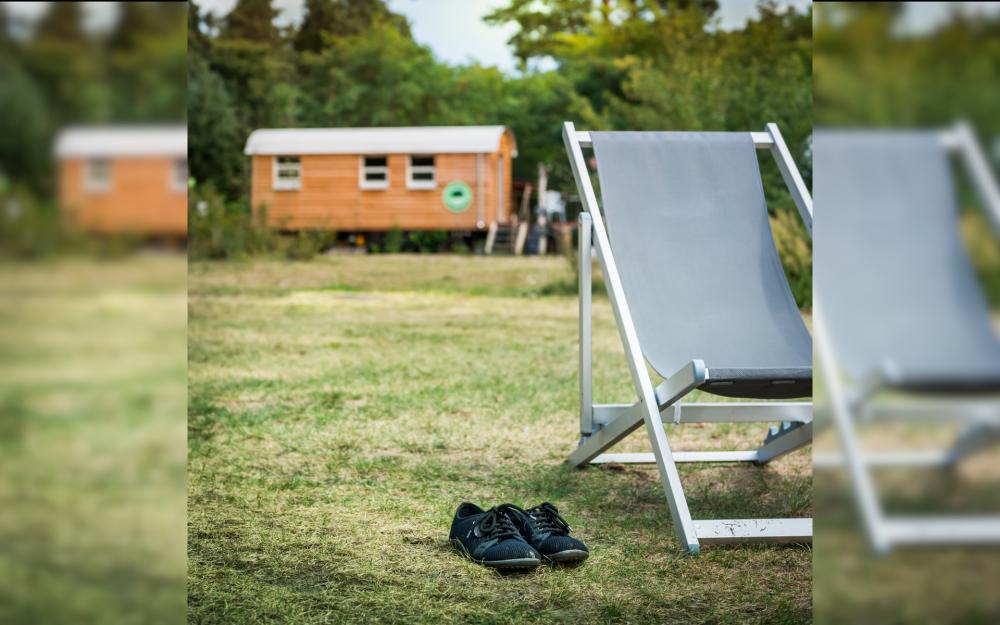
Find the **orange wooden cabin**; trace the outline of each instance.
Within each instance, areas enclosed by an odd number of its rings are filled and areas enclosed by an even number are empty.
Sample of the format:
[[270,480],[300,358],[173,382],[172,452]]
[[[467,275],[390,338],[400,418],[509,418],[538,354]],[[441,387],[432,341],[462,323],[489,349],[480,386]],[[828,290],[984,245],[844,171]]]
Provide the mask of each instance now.
[[79,231],[96,234],[136,234],[140,235],[182,237],[187,235],[187,135],[185,126],[170,127],[77,127],[61,131],[56,142],[55,153],[58,164],[60,206],[65,222]]
[[259,129],[249,136],[244,152],[252,159],[251,203],[257,215],[266,210],[267,224],[280,230],[328,229],[340,232],[383,232],[395,228],[402,230],[484,231],[492,224],[506,224],[511,216],[512,159],[518,154],[513,133],[505,126],[465,126],[453,127],[345,128],[317,129]]

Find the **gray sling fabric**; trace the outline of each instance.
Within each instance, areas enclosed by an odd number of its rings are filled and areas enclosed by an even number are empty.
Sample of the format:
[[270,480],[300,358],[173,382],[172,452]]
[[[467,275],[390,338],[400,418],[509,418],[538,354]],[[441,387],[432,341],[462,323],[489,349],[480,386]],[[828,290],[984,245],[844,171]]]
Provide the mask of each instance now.
[[811,395],[812,342],[788,287],[770,231],[755,149],[748,133],[622,132],[592,132],[608,235],[645,358],[660,375],[668,376],[692,359],[704,359],[711,379],[701,389],[720,395],[756,398],[791,398]]
[[884,369],[892,378],[887,382],[913,390],[987,390],[1000,387],[1000,343],[991,326],[989,311],[958,232],[958,211],[948,156],[934,133],[860,131],[848,132],[822,131],[814,136],[815,190],[815,298],[822,308],[834,355],[847,373],[858,378]]

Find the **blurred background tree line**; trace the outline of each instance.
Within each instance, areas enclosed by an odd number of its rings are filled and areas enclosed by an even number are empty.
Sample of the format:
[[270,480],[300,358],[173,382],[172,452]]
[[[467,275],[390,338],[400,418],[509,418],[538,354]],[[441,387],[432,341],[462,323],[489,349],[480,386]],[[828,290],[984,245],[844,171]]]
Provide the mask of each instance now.
[[[815,43],[813,92],[815,127],[945,128],[961,120],[969,121],[992,160],[995,174],[1000,157],[1000,11],[969,11],[968,7],[953,7],[944,18],[926,28],[907,27],[907,12],[918,9],[901,2],[848,3],[817,3],[813,38]],[[993,306],[1000,306],[1000,250],[997,235],[980,208],[979,201],[967,179],[962,174],[958,178],[962,206],[961,231]]]
[[0,252],[36,255],[65,242],[58,239],[58,212],[55,205],[56,179],[52,155],[54,138],[61,127],[74,124],[183,123],[187,112],[186,72],[186,6],[182,3],[159,2],[143,3],[133,2],[119,3],[118,18],[109,29],[88,28],[83,4],[72,2],[53,2],[35,23],[28,24],[0,4],[0,195],[5,199],[0,227]]
[[[510,43],[521,70],[512,74],[478,64],[453,65],[437,60],[431,50],[415,41],[406,20],[378,0],[306,0],[302,24],[283,28],[274,24],[279,10],[271,0],[239,0],[226,16],[214,16],[189,3],[188,113],[190,168],[199,185],[197,194],[231,203],[228,213],[247,214],[248,163],[241,150],[250,131],[262,127],[320,127],[501,124],[512,128],[519,144],[514,177],[531,180],[542,163],[550,171],[549,187],[575,194],[561,138],[562,121],[573,120],[580,127],[608,129],[757,130],[772,121],[778,123],[808,182],[810,175],[808,144],[812,121],[811,11],[798,12],[765,0],[744,28],[730,31],[720,29],[716,0],[511,0],[485,17],[488,25],[515,24],[517,29]],[[802,233],[791,200],[771,159],[761,159],[777,234],[801,303],[810,301],[809,243]],[[197,233],[192,225],[191,244],[195,252]]]
[[[770,2],[760,4],[760,16],[741,30],[726,32],[714,27],[718,2],[668,0],[515,0],[485,17],[489,24],[515,23],[519,29],[510,42],[522,70],[513,76],[483,65],[450,65],[436,60],[430,49],[415,42],[405,19],[391,12],[381,0],[307,0],[303,21],[298,27],[280,28],[273,23],[279,12],[270,0],[239,0],[229,14],[218,19],[189,4],[189,125],[192,174],[234,200],[245,195],[247,164],[241,153],[246,136],[257,127],[288,127],[501,124],[512,127],[520,147],[514,175],[533,179],[541,162],[555,172],[555,184],[566,188],[570,180],[560,135],[563,120],[603,129],[759,129],[768,121],[778,122],[799,155],[804,154],[811,123],[811,14],[780,10]],[[527,69],[540,59],[553,60],[556,68],[545,72]]]

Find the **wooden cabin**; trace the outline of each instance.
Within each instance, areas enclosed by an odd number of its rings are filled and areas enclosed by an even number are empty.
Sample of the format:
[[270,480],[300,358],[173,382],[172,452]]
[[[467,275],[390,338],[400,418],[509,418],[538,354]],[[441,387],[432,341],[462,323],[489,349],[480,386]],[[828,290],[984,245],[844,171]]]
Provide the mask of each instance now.
[[66,129],[58,135],[55,147],[58,170],[60,208],[65,222],[80,231],[96,234],[133,234],[151,236],[185,237],[187,233],[187,134],[185,126],[155,127],[79,127]]
[[261,129],[250,134],[244,151],[252,160],[251,202],[255,212],[265,211],[268,225],[282,230],[329,229],[339,232],[383,232],[395,228],[402,230],[484,231],[492,224],[507,224],[511,215],[512,159],[518,154],[513,134],[504,126]]

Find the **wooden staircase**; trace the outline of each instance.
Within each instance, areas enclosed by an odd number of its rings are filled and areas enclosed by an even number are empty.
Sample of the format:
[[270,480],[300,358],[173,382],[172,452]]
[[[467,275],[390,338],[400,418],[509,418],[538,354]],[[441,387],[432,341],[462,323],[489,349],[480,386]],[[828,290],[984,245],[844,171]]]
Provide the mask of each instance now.
[[523,250],[528,228],[528,223],[522,223],[518,225],[508,224],[498,224],[494,222],[489,227],[484,252],[488,255],[520,255]]

